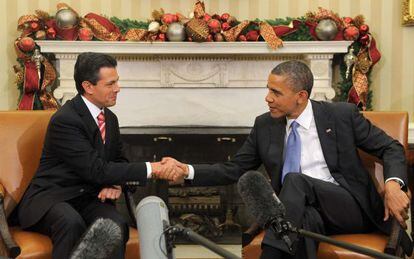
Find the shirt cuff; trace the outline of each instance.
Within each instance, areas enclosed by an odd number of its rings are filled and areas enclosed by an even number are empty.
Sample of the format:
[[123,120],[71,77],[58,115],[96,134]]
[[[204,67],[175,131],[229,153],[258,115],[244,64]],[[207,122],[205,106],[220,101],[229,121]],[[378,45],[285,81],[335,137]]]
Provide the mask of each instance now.
[[404,181],[397,177],[391,177],[387,179],[386,179],[385,183],[387,183],[387,182],[392,180],[397,181],[400,185],[402,187],[406,186],[405,185]]
[[147,176],[148,180],[150,178],[152,178],[152,170],[151,163],[149,162],[145,162],[147,170]]
[[193,180],[194,178],[194,172],[195,174],[193,166],[188,164],[189,172],[188,176],[184,179],[189,180]]

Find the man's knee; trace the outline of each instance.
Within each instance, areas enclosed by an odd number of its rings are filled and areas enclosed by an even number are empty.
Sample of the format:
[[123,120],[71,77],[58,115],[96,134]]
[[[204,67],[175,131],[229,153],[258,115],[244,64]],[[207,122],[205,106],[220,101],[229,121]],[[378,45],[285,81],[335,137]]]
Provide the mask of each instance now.
[[307,176],[301,173],[288,173],[285,177],[283,182],[283,186],[294,184],[300,184],[306,181],[306,178]]

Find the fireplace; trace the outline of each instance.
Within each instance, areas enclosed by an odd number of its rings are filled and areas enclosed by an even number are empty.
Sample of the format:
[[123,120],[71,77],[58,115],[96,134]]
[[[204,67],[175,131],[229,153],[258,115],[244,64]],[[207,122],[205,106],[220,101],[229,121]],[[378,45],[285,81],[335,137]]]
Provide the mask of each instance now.
[[[241,231],[246,229],[252,222],[237,191],[236,184],[226,186],[204,187],[191,187],[171,186],[165,181],[151,179],[147,186],[138,188],[134,196],[136,202],[149,195],[155,195],[161,197],[168,205],[171,224],[181,224],[219,243],[236,244],[241,243]],[[250,130],[248,127],[186,127],[132,128],[121,128],[121,135],[126,155],[130,161],[158,161],[165,156],[171,156],[183,162],[192,164],[201,163],[214,163],[227,161],[234,155],[244,142]]]
[[[335,53],[346,53],[351,41],[332,41],[284,42],[283,47],[276,50],[269,48],[265,42],[222,42],[204,43],[182,42],[129,42],[35,41],[41,48],[41,53],[49,53],[55,56],[54,63],[58,71],[58,86],[53,94],[62,104],[77,94],[73,78],[73,69],[78,54],[87,51],[92,51],[110,54],[117,58],[121,89],[117,104],[112,110],[117,114],[122,131],[122,136],[130,161],[156,161],[167,155],[189,163],[206,163],[223,162],[233,155],[243,142],[253,124],[255,117],[267,110],[264,99],[268,74],[274,66],[283,61],[292,59],[301,60],[308,64],[314,75],[314,84],[311,99],[331,101],[335,95],[335,90],[332,86],[332,60]],[[169,205],[171,215],[180,220],[187,221],[194,225],[198,222],[203,222],[212,227],[200,230],[216,240],[220,238],[221,233],[217,230],[217,226],[224,223],[231,228],[239,229],[238,225],[247,226],[248,220],[242,206],[234,186],[209,188],[182,189],[178,188],[167,188],[166,183],[157,182],[138,190],[137,199],[149,194],[155,194],[164,198]],[[198,217],[197,215],[208,215],[211,220]]]

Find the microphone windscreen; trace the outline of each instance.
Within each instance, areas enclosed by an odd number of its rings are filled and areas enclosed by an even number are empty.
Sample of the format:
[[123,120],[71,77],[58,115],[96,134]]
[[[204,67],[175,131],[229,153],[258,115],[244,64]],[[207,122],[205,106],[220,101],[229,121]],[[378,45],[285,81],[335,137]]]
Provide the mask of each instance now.
[[119,225],[116,224],[113,220],[106,218],[98,218],[95,222],[91,224],[89,228],[85,232],[85,233],[78,244],[72,252],[71,259],[81,259],[88,258],[103,259],[110,258],[115,249],[120,247],[122,244],[122,231]]
[[247,208],[255,218],[257,222],[262,226],[266,226],[269,221],[277,216],[284,216],[285,209],[283,205],[274,192],[269,182],[260,172],[256,171],[248,171],[239,178],[238,185],[238,190]]
[[140,201],[136,207],[135,214],[137,222],[137,227],[140,234],[140,256],[142,259],[151,258],[163,259],[174,258],[173,251],[167,251],[167,247],[165,230],[169,225],[168,208],[162,199],[156,196],[148,196]]

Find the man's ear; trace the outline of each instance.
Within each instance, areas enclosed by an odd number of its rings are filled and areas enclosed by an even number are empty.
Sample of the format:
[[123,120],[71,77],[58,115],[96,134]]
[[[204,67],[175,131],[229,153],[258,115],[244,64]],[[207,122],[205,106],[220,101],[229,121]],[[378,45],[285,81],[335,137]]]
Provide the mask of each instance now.
[[298,92],[300,98],[298,100],[298,104],[302,104],[302,103],[306,102],[309,97],[308,92],[305,90],[301,90],[300,92],[299,90],[299,94]]
[[91,94],[93,93],[93,89],[92,84],[88,81],[84,81],[82,82],[82,86],[84,89],[85,93]]

